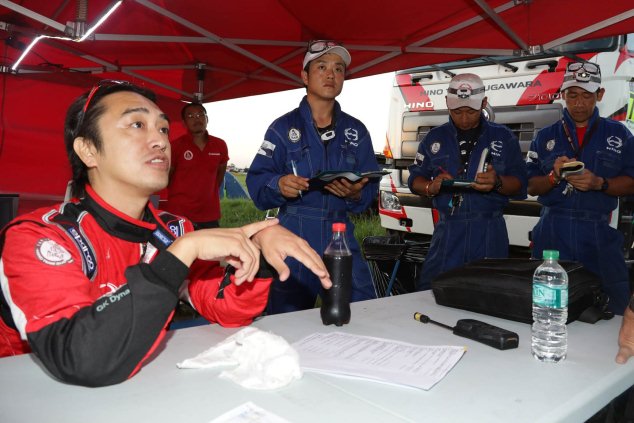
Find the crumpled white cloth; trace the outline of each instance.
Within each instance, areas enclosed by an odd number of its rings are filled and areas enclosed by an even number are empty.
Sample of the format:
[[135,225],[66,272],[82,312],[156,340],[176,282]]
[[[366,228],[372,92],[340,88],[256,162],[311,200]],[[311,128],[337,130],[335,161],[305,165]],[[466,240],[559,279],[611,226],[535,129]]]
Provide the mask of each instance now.
[[196,356],[177,363],[177,368],[212,368],[231,365],[238,365],[234,369],[222,371],[218,377],[230,380],[248,389],[268,390],[275,389],[288,385],[294,380],[302,377],[302,372],[299,365],[299,356],[296,350],[282,337],[253,327],[245,327],[243,329]]

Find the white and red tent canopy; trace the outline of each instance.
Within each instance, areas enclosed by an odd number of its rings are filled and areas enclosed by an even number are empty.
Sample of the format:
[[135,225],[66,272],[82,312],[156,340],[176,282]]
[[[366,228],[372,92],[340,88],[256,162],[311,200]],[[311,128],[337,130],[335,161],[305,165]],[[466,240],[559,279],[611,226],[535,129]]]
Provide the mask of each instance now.
[[[160,95],[159,105],[178,123],[181,100],[210,102],[301,87],[300,70],[307,41],[313,39],[332,39],[342,42],[352,53],[349,79],[430,64],[481,56],[519,56],[547,50],[571,41],[629,33],[634,29],[634,9],[628,1],[597,2],[590,0],[498,0],[394,1],[324,0],[317,2],[299,0],[204,1],[178,0],[125,0],[91,36],[80,42],[75,41],[115,3],[109,0],[0,0],[0,38],[3,42],[0,60],[0,192],[17,192],[26,196],[47,198],[62,195],[69,177],[62,138],[64,112],[72,100],[100,79],[125,79],[152,88]],[[27,47],[36,36],[43,36],[16,68],[11,69]],[[184,129],[176,124],[175,136]],[[267,113],[259,109],[245,113]]]

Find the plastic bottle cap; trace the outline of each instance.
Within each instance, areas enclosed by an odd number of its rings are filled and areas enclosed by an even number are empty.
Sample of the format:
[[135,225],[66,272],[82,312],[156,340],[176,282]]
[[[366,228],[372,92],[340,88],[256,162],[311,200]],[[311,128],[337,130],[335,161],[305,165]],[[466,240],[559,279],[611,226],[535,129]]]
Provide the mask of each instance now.
[[332,224],[332,231],[335,232],[345,232],[346,228],[346,224],[344,223],[338,222]]
[[559,258],[559,251],[557,250],[543,250],[543,259],[549,259],[558,260]]

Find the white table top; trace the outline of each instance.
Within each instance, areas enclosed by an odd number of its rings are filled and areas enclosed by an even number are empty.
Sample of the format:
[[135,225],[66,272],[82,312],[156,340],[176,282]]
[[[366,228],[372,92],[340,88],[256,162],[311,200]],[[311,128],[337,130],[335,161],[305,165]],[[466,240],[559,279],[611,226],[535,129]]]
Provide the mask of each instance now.
[[[352,323],[339,328],[322,325],[318,309],[266,317],[254,323],[258,327],[283,336],[291,343],[313,332],[343,331],[355,334],[376,336],[425,345],[466,345],[467,352],[450,373],[429,391],[321,374],[305,373],[302,379],[277,391],[251,391],[217,377],[220,370],[182,370],[176,368],[176,363],[200,353],[240,329],[226,329],[216,325],[207,325],[170,332],[157,356],[133,378],[119,385],[101,388],[86,388],[63,384],[49,377],[30,354],[0,359],[0,423],[87,422],[206,422],[248,401],[292,422],[497,422],[582,422],[634,383],[634,360],[624,365],[616,365],[617,337],[621,321],[619,317],[592,325],[576,322],[569,325],[569,347],[567,360],[557,364],[540,363],[531,356],[529,325],[436,305],[429,291],[352,304]],[[454,335],[446,329],[412,320],[415,311],[427,314],[433,319],[452,326],[459,318],[475,318],[519,333],[520,344],[518,349],[502,351]]]

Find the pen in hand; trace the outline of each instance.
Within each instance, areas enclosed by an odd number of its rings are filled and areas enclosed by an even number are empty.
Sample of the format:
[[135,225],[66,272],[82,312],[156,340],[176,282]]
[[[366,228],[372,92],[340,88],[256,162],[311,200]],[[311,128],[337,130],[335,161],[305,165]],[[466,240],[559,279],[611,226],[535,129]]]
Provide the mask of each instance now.
[[[298,176],[296,165],[294,160],[291,160],[291,164],[293,173],[295,176]],[[301,190],[298,190],[299,197],[301,198],[303,197],[302,192]]]

